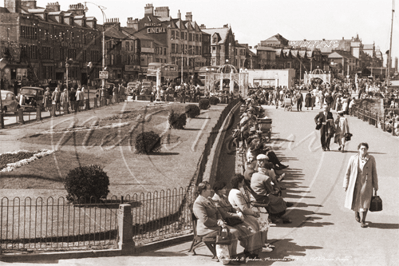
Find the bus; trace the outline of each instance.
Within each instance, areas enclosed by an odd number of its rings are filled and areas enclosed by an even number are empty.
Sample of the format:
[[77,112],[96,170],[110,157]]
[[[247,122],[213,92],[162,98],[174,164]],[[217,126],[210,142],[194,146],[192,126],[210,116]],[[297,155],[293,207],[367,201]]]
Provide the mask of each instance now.
[[[155,77],[156,80],[156,78],[157,72],[160,67],[161,70],[161,82],[163,82],[167,80],[172,81],[176,79],[179,76],[178,67],[176,64],[158,63],[154,62],[153,63],[149,63],[147,71],[147,77]],[[155,78],[150,78],[153,79]]]

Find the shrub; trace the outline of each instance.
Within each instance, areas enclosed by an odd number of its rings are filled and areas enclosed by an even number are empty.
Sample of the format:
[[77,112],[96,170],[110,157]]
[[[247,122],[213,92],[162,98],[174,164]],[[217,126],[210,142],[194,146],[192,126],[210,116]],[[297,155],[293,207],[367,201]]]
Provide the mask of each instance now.
[[213,105],[217,105],[219,102],[220,104],[220,102],[219,98],[215,97],[211,97],[209,100],[210,104]]
[[156,133],[152,131],[148,132],[144,132],[139,134],[136,139],[135,146],[137,153],[142,154],[148,154],[154,152],[158,152],[161,148],[161,140],[160,136]]
[[168,119],[170,127],[170,128],[179,129],[184,129],[184,127],[186,124],[186,114],[183,113],[183,114],[175,112],[176,111],[172,110],[169,115]]
[[185,111],[186,115],[190,118],[194,118],[199,115],[200,115],[200,109],[197,105],[193,104],[190,104],[185,106]]
[[201,99],[199,102],[199,108],[203,110],[207,110],[210,106],[209,100],[207,99]]
[[86,202],[90,202],[91,196],[95,199],[102,199],[106,198],[109,192],[109,178],[100,166],[97,165],[81,166],[71,170],[70,170],[66,177],[64,182],[64,186],[68,194],[66,198],[69,201],[82,203]]

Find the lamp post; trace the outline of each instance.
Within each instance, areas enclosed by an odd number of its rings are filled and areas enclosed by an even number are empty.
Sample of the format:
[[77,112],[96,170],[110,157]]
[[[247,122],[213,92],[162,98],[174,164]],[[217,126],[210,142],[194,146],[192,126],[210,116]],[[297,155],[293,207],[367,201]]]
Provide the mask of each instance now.
[[[103,22],[102,37],[102,70],[105,71],[105,26],[104,28],[105,22],[105,14],[104,9],[105,11],[106,7],[90,2],[84,2],[85,4],[85,10],[87,13],[88,9],[86,4],[89,3],[95,5],[101,10],[103,18]],[[104,91],[105,83],[105,79],[102,79],[102,88]]]
[[87,106],[87,110],[90,110],[89,102],[90,104],[89,95],[90,84],[91,70],[93,65],[92,62],[89,62],[86,67],[87,67],[87,75],[88,73],[87,80],[87,100],[86,102]]
[[[4,89],[0,86],[0,119],[1,127],[3,127],[3,112],[2,97],[1,90]],[[2,76],[2,72],[6,65],[7,64],[4,58],[1,58],[0,61],[0,85],[1,85]]]

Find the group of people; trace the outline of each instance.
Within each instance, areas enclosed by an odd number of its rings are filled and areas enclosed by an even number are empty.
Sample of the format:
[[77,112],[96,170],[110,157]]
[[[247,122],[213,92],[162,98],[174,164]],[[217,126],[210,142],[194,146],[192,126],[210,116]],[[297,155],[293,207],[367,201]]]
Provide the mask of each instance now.
[[65,88],[62,90],[59,84],[52,93],[49,87],[47,87],[43,97],[43,104],[46,110],[48,110],[51,108],[55,108],[56,111],[60,111],[61,107],[69,113],[69,107],[73,111],[78,112],[85,104],[85,95],[86,91],[84,86],[80,87],[80,86],[75,90],[73,86],[69,92],[67,88]]

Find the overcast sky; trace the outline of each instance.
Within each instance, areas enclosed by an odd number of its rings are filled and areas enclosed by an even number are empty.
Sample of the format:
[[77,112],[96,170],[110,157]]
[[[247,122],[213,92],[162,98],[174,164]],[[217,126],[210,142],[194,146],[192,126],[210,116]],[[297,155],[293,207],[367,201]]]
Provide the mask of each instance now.
[[[299,40],[338,39],[355,37],[357,33],[365,45],[375,43],[384,54],[389,48],[389,41],[392,11],[392,0],[245,0],[155,0],[151,1],[145,0],[93,0],[92,2],[106,7],[105,13],[107,18],[119,18],[122,26],[126,26],[127,17],[140,18],[144,17],[144,8],[147,3],[152,3],[154,7],[169,6],[171,17],[176,18],[179,9],[184,20],[186,12],[193,12],[193,18],[199,25],[204,24],[208,27],[221,27],[225,24],[230,24],[237,39],[240,43],[247,43],[252,47],[261,41],[279,33],[289,40]],[[399,56],[399,16],[395,13],[394,19],[393,44],[393,58]],[[93,4],[87,3],[89,10],[86,16],[94,16],[98,19],[98,23],[102,25],[102,16],[100,10]],[[68,0],[58,0],[61,6],[61,10],[67,10],[70,4],[85,3],[80,1]],[[37,0],[37,5],[44,8],[47,3],[56,1]]]

